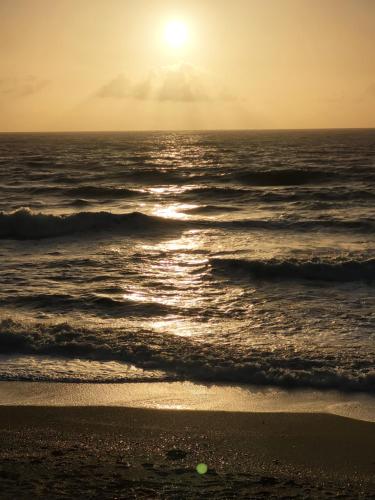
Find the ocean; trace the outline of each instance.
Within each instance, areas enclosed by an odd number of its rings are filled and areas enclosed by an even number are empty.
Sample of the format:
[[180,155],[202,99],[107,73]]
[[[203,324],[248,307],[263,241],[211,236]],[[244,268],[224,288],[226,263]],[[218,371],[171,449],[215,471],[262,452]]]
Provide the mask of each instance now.
[[375,130],[292,131],[0,134],[0,380],[66,381],[84,382],[191,381],[208,384],[225,383],[375,392]]

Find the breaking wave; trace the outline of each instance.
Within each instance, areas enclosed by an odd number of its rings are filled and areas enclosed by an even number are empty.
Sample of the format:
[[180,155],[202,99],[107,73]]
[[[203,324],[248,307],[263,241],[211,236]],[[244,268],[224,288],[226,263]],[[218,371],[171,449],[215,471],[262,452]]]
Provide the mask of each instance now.
[[[192,339],[143,330],[128,331],[117,329],[80,327],[69,323],[32,323],[3,319],[0,323],[0,354],[17,354],[46,355],[54,357],[78,358],[100,361],[119,361],[132,364],[144,370],[162,370],[170,379],[199,381],[213,383],[225,382],[230,383],[241,383],[287,387],[308,387],[375,392],[375,373],[371,356],[356,355],[356,351],[340,352],[333,354],[315,353],[311,351],[299,352],[281,348],[275,349],[243,347],[224,347],[219,343],[203,343]],[[124,377],[119,375],[118,380],[124,381]],[[118,381],[114,375],[112,382]],[[99,377],[95,382],[101,382]]]

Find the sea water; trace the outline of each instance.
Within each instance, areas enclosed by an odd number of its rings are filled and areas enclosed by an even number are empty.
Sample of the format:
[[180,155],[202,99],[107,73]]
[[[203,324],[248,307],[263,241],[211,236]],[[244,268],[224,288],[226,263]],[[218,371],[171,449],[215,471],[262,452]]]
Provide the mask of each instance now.
[[186,381],[332,389],[375,392],[375,130],[335,130],[327,131],[290,131],[0,134],[0,380],[83,381],[87,382]]

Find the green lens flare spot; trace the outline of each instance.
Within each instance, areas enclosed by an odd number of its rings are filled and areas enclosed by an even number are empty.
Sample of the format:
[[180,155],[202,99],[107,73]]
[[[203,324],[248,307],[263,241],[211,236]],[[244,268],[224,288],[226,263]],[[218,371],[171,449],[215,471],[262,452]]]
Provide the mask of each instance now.
[[202,475],[207,473],[208,469],[207,465],[203,463],[199,463],[196,467],[196,472],[197,470],[198,474]]

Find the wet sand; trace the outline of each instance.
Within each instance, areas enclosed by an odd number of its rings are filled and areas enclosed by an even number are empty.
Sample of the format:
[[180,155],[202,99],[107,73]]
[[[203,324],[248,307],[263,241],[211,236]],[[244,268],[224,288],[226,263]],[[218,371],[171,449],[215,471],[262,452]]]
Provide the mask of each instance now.
[[[328,498],[338,495],[348,498],[368,498],[375,495],[375,424],[326,414],[221,412],[203,411],[181,411],[110,407],[64,407],[2,406],[0,410],[0,499],[45,498],[265,498],[272,496],[279,498]],[[200,461],[208,464],[208,473],[200,477],[195,468]]]
[[185,382],[99,383],[66,383],[44,382],[0,381],[0,406],[102,406],[155,409],[247,412],[328,413],[360,420],[375,422],[375,395],[328,390],[304,389],[289,390],[284,388],[268,386],[201,384]]

